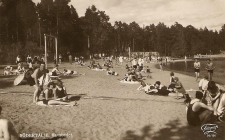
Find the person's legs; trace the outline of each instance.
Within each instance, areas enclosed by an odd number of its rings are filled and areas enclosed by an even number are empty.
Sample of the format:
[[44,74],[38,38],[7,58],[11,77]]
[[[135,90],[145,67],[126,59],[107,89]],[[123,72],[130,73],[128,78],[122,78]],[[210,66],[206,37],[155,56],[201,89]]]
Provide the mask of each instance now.
[[48,103],[48,105],[71,105],[72,106],[77,105],[77,102],[76,101],[70,102],[65,102],[53,100],[50,100]]
[[210,82],[211,80],[211,75],[209,71],[208,72],[208,78]]
[[221,98],[218,98],[213,105],[214,113],[214,115],[218,116],[217,115],[217,109],[219,105],[220,99]]
[[217,109],[218,115],[221,115],[223,113],[225,113],[225,112],[223,112],[225,108],[225,93],[223,93],[220,98],[220,101]]
[[213,112],[208,110],[203,111],[201,114],[199,114],[200,121],[202,125],[207,123],[210,122],[213,114]]

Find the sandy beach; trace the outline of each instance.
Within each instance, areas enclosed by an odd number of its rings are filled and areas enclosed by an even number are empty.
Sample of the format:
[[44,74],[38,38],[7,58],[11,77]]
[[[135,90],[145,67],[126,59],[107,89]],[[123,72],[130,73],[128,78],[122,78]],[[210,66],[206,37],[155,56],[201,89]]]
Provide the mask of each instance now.
[[[105,71],[96,71],[88,69],[87,66],[73,65],[64,62],[59,67],[60,71],[65,68],[75,70],[81,73],[85,73],[85,75],[61,77],[63,82],[66,87],[69,94],[76,95],[76,99],[79,105],[72,107],[61,106],[49,107],[38,106],[32,103],[33,87],[26,85],[13,86],[13,81],[17,76],[6,76],[0,75],[0,105],[3,109],[2,116],[11,120],[19,134],[27,133],[25,134],[39,133],[47,137],[36,137],[33,139],[51,139],[53,134],[65,134],[67,137],[55,139],[76,140],[204,140],[208,139],[219,140],[225,140],[225,134],[224,124],[218,123],[217,135],[213,138],[208,138],[202,131],[200,127],[189,126],[186,120],[185,104],[183,99],[177,100],[173,97],[148,95],[141,91],[137,91],[139,84],[124,84],[119,82],[124,76],[126,72],[125,63],[121,66],[116,65],[113,70],[119,73],[119,76],[107,76]],[[155,63],[147,63],[151,70],[150,74],[143,73],[144,76],[150,75],[151,79],[146,77],[145,83],[154,83],[158,81],[165,85],[169,85],[169,77],[170,71],[161,71],[154,67]],[[198,91],[198,84],[193,77],[175,73],[175,76],[179,77],[186,90],[194,89]],[[196,92],[188,92],[193,98]],[[100,59],[99,64],[103,63]],[[51,63],[50,68],[54,65]],[[0,72],[2,73],[2,68]]]

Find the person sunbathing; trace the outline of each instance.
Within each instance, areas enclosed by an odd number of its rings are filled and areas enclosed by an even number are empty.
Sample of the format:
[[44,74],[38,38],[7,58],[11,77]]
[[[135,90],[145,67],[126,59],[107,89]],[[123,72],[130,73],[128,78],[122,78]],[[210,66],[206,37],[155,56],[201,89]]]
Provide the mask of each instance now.
[[211,118],[213,114],[213,108],[209,106],[208,106],[201,102],[201,100],[203,97],[203,93],[201,91],[197,91],[196,94],[196,98],[192,100],[191,101],[187,109],[187,120],[189,124],[195,126],[202,125],[208,123],[210,123],[211,122]]
[[67,76],[75,74],[77,74],[77,72],[72,70],[66,69],[65,70],[64,68],[63,75]]
[[167,96],[170,92],[168,89],[167,91],[167,87],[163,85],[162,85],[160,81],[156,81],[155,86],[155,87],[158,91],[158,94],[161,95]]
[[[17,133],[12,123],[13,122],[8,121],[10,120],[4,119],[0,117],[0,140],[19,140],[18,134]],[[0,105],[0,116],[1,114],[2,108]]]
[[63,69],[65,70],[61,73],[65,76],[74,75],[85,75],[85,73],[79,73],[76,71],[71,70],[67,69]]
[[107,70],[107,75],[113,75],[118,76],[118,73],[109,69],[108,67]]

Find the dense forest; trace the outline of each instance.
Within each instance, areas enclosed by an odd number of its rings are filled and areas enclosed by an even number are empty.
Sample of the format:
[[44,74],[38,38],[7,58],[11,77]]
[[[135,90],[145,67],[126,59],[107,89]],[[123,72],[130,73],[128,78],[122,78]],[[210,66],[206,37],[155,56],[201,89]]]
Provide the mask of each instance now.
[[[63,54],[67,54],[69,52],[74,55],[83,55],[99,53],[119,55],[120,54],[125,54],[130,46],[131,51],[139,52],[148,51],[157,51],[162,56],[182,57],[183,55],[192,56],[196,54],[213,54],[220,53],[220,50],[225,50],[225,24],[221,27],[220,31],[216,31],[208,30],[206,26],[204,29],[198,29],[190,25],[184,27],[176,21],[173,26],[168,27],[162,22],[160,22],[156,25],[150,23],[142,27],[134,21],[131,23],[125,23],[120,21],[116,21],[113,26],[109,21],[110,17],[106,12],[98,9],[94,5],[87,7],[85,16],[79,17],[76,11],[76,5],[69,5],[70,0],[41,0],[41,2],[36,5],[30,0],[0,0],[0,63],[10,62],[14,62],[17,55],[19,54],[24,57],[27,55],[36,55],[44,52],[44,34],[56,36],[58,40],[58,50]],[[48,46],[54,46],[53,39],[49,38],[48,41]],[[48,53],[52,52],[50,49]]]

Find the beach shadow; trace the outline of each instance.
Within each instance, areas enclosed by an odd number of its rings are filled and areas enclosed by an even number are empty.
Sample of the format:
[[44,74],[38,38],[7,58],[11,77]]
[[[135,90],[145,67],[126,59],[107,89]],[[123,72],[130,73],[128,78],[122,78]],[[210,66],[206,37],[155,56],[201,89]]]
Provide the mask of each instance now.
[[143,134],[139,135],[135,134],[135,131],[130,130],[126,131],[125,135],[126,136],[121,139],[123,140],[143,140],[150,139],[151,137],[151,130],[153,129],[150,129],[154,126],[150,125],[146,125],[148,126],[144,126],[141,130],[141,133]]
[[180,127],[180,120],[176,119],[171,121],[166,124],[165,123],[165,127],[159,130],[153,134],[153,132],[151,132],[151,127],[152,129],[153,125],[148,125],[142,128],[141,131],[142,133],[138,135],[139,134],[135,134],[135,131],[130,130],[126,131],[125,136],[121,139],[124,140],[144,140],[148,139],[155,140],[206,140],[210,139],[217,140],[221,140],[225,138],[224,131],[224,125],[220,123],[217,123],[218,127],[218,129],[216,129],[216,137],[207,137],[207,135],[204,135],[203,131],[201,130],[201,126],[194,127],[187,124],[188,125]]
[[0,81],[0,89],[3,89],[8,87],[12,87],[13,85],[13,81],[11,80],[8,81],[6,80],[2,81]]
[[81,98],[81,96],[77,95],[79,96],[73,96],[69,97],[69,100],[72,101],[79,101]]

